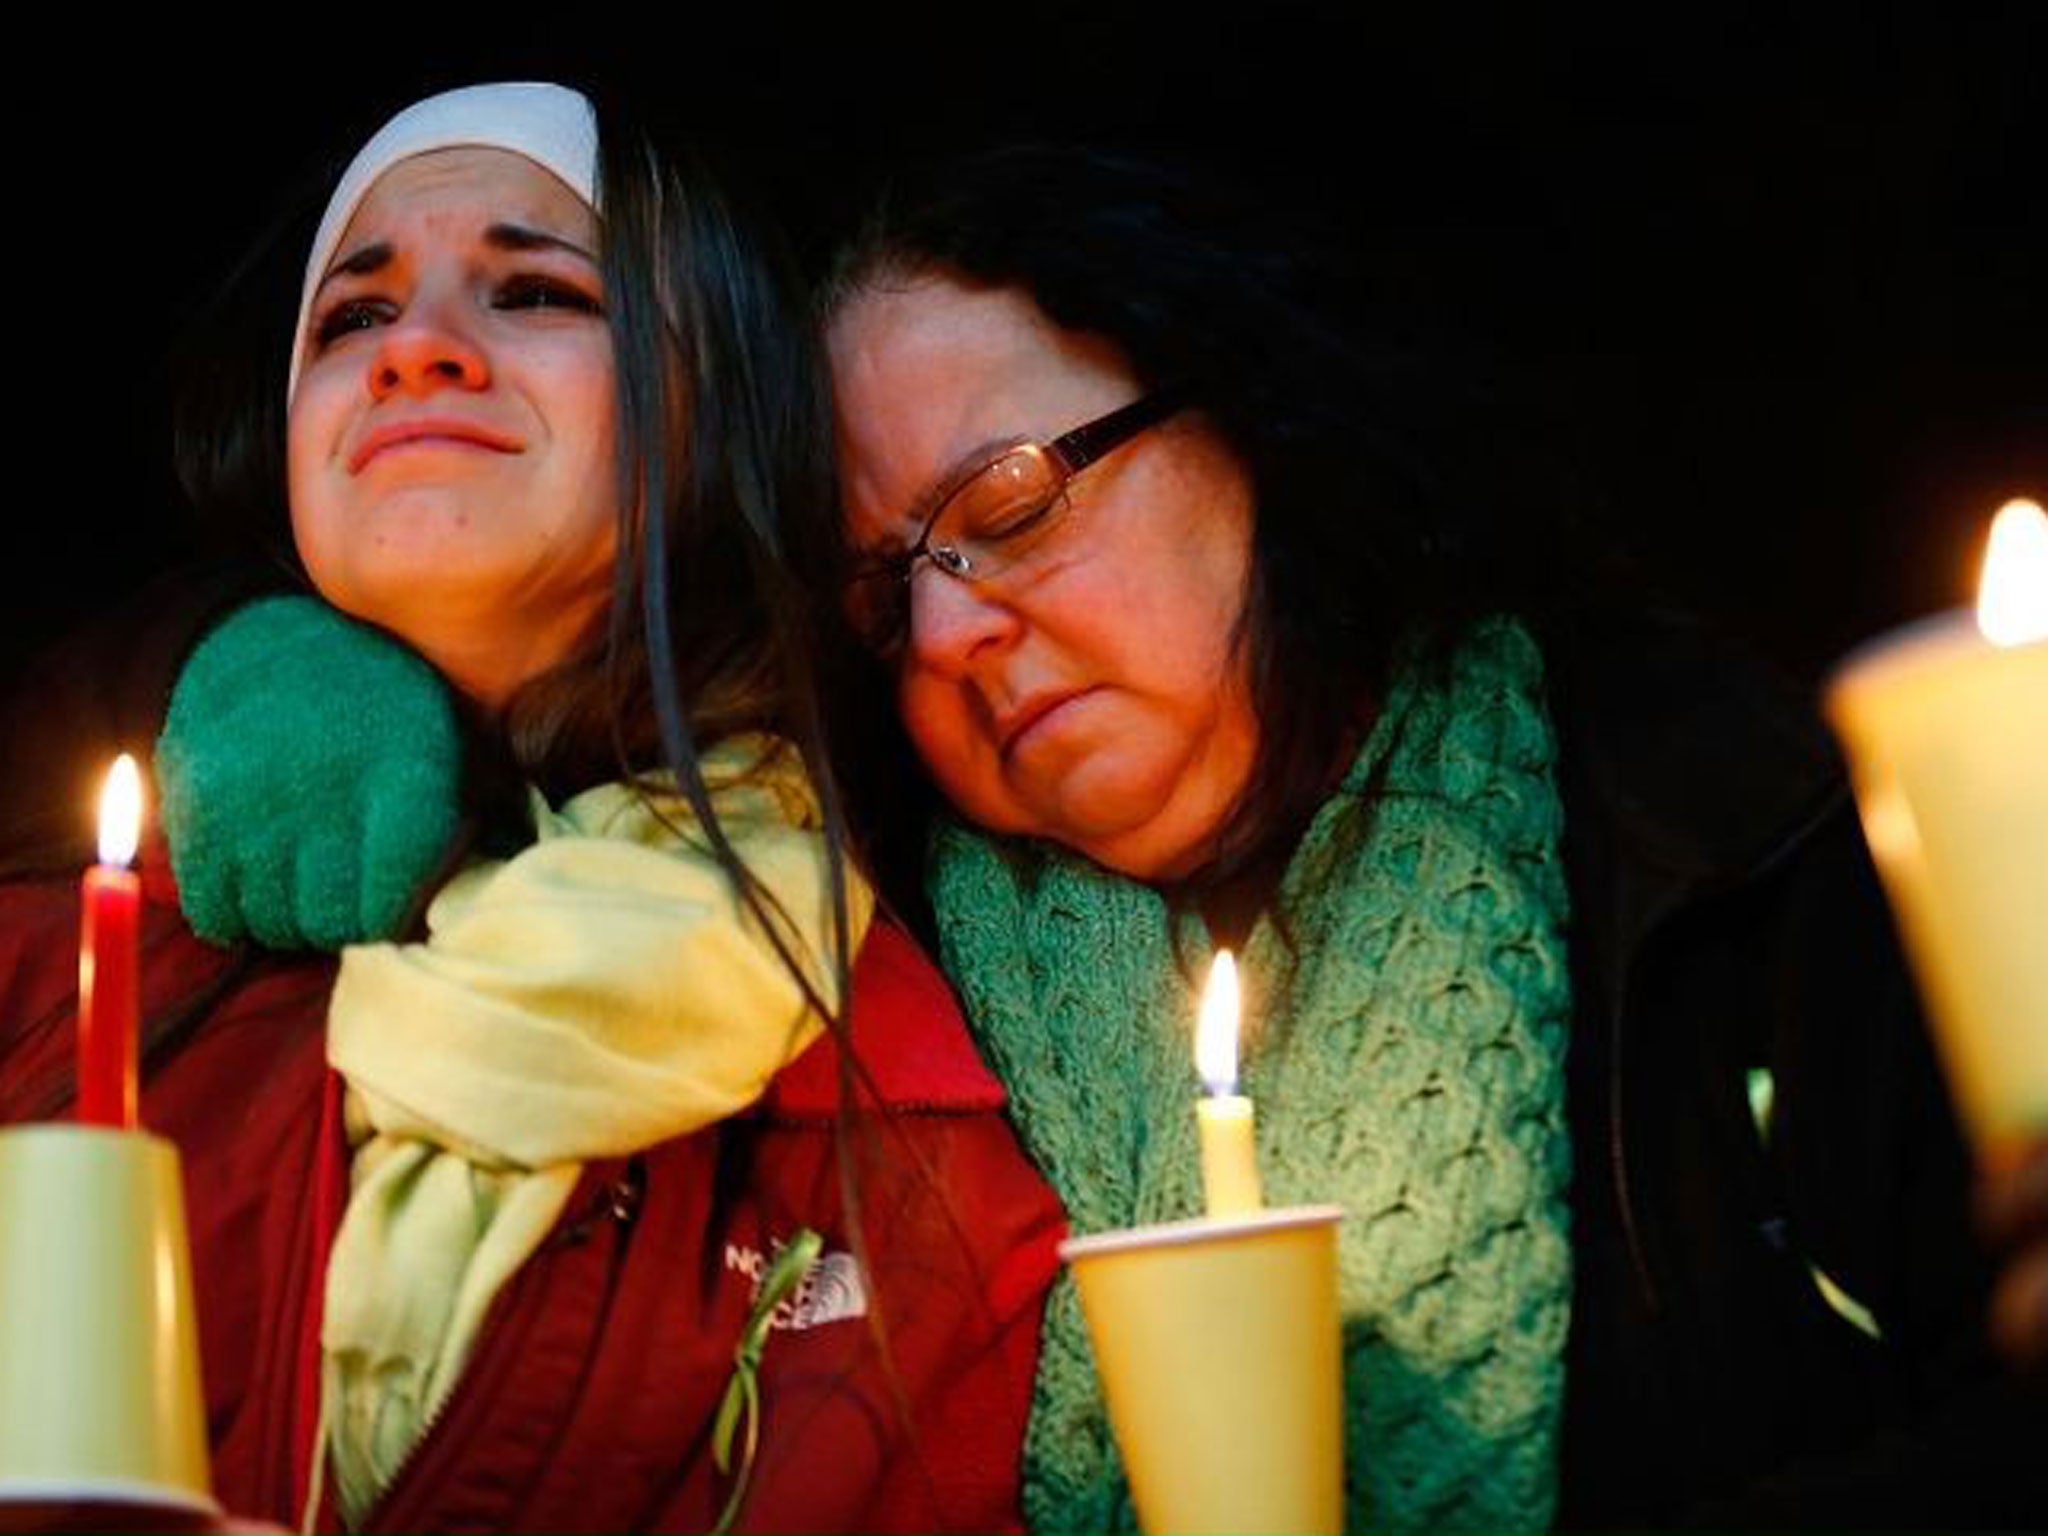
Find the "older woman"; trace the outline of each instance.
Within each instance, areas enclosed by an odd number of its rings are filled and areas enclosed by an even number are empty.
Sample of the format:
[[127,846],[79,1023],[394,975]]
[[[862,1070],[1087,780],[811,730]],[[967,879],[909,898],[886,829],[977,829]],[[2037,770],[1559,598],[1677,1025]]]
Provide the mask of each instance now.
[[[1187,1043],[1189,961],[1216,936],[1242,941],[1259,1026],[1246,1069],[1272,1198],[1340,1201],[1351,1528],[1534,1529],[1563,1524],[2005,1522],[2037,1514],[2039,1415],[2006,1398],[1978,1340],[1985,1280],[1964,1228],[1966,1170],[1827,748],[1795,699],[1686,628],[1582,597],[1535,481],[1481,473],[1506,452],[1428,351],[1351,342],[1303,247],[1266,239],[1245,209],[1162,169],[1079,152],[1019,150],[950,165],[886,204],[842,258],[825,295],[845,510],[842,600],[932,781],[952,807],[926,867],[941,952],[1034,1153],[1083,1232],[1198,1210]],[[1062,1285],[1051,1304],[1027,1450],[1026,1511],[1039,1529],[1117,1529],[1131,1520],[1073,1294]]]
[[[939,980],[844,862],[818,739],[802,617],[776,553],[788,505],[830,497],[822,391],[774,266],[710,181],[561,86],[472,87],[419,101],[379,129],[340,177],[307,257],[290,354],[261,387],[287,409],[241,400],[185,455],[202,503],[288,512],[288,543],[312,591],[237,606],[181,663],[156,757],[172,871],[148,861],[146,1122],[181,1145],[188,1178],[218,1493],[239,1514],[367,1529],[1003,1526],[1015,1522],[1015,1456],[1058,1210],[1020,1153]],[[62,881],[0,889],[0,1109],[8,1119],[60,1109],[69,1095],[71,900]]]

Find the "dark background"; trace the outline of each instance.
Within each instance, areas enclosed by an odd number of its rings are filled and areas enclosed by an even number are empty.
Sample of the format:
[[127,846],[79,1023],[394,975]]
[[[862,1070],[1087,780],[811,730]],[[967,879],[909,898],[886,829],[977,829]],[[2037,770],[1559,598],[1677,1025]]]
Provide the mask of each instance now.
[[989,133],[1100,134],[1218,158],[1336,220],[1360,261],[1536,377],[1590,445],[1602,522],[1671,584],[1735,623],[1807,678],[1864,634],[1967,595],[1986,516],[2008,494],[2048,492],[2048,132],[2043,119],[2048,7],[1639,8],[1629,22],[1433,5],[1422,19],[1330,4],[1019,6],[904,15],[759,4],[664,7],[647,21],[585,5],[540,18],[465,10],[462,37],[431,35],[419,17],[299,10],[216,31],[188,18],[51,53],[48,82],[25,54],[19,103],[8,253],[14,383],[6,413],[20,466],[0,548],[0,663],[9,675],[70,617],[123,593],[192,546],[169,469],[167,352],[201,296],[221,279],[286,194],[350,134],[421,91],[483,78],[607,76],[660,95],[665,112],[778,205],[801,241],[823,229],[851,180],[906,150]]

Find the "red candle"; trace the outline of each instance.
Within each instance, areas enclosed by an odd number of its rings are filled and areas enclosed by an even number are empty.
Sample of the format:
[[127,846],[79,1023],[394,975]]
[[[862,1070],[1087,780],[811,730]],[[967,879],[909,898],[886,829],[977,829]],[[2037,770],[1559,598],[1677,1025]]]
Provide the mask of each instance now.
[[99,862],[87,871],[83,879],[80,962],[77,1119],[86,1123],[133,1130],[138,1125],[138,931],[141,882],[129,867],[139,839],[141,804],[139,775],[133,758],[122,753],[108,773],[99,806]]

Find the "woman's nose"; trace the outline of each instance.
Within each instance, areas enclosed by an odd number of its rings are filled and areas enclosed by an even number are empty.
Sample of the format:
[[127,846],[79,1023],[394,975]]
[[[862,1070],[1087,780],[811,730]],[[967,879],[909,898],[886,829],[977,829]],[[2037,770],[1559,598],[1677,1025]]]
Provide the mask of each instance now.
[[383,329],[370,363],[369,389],[373,397],[380,400],[396,395],[427,395],[441,388],[482,389],[490,383],[490,368],[484,351],[446,306],[417,303]]
[[926,561],[911,575],[909,657],[915,664],[942,675],[964,675],[980,661],[1003,651],[1022,630],[1022,618],[1008,602],[987,587],[949,576]]

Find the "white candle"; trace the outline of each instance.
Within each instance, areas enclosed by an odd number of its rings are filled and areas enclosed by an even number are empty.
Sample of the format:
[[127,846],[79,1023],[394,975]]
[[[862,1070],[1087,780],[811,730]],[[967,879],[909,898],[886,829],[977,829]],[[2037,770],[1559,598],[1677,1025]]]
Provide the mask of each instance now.
[[1251,1100],[1237,1092],[1240,1009],[1239,988],[1233,956],[1228,949],[1217,952],[1203,993],[1196,1031],[1196,1067],[1206,1089],[1197,1106],[1206,1211],[1210,1217],[1236,1216],[1261,1209],[1262,1197],[1255,1152],[1255,1124]]
[[2032,502],[2013,502],[1998,514],[1987,555],[1978,612],[1941,615],[1883,637],[1852,656],[1829,685],[1827,712],[1846,746],[1864,828],[1922,991],[1951,1088],[1980,1160],[1991,1167],[2009,1160],[2030,1137],[2048,1129],[2048,516]]

